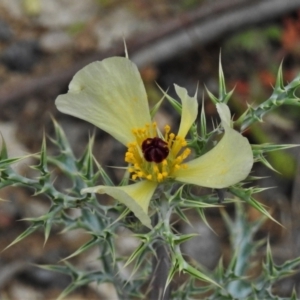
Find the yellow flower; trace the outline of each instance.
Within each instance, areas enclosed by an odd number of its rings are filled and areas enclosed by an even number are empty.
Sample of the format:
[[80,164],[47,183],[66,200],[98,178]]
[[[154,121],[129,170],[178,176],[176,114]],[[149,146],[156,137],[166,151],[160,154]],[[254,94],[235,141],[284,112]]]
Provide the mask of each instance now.
[[185,158],[190,154],[190,149],[186,147],[185,137],[197,117],[198,105],[196,97],[190,97],[185,89],[175,85],[175,90],[182,103],[182,113],[180,126],[177,135],[171,132],[170,126],[166,125],[162,134],[158,131],[155,123],[151,119],[146,92],[137,68],[129,59],[121,57],[112,57],[99,62],[92,63],[80,70],[74,77],[69,86],[68,94],[58,96],[56,103],[58,109],[63,112],[90,122],[110,134],[128,148],[124,160],[129,163],[128,170],[131,174],[131,178],[136,182],[130,185],[113,187],[101,185],[94,187],[83,189],[81,193],[93,193],[108,194],[127,206],[145,226],[151,227],[151,221],[148,215],[148,209],[149,203],[158,184],[166,180],[174,180],[179,182],[213,188],[222,188],[230,186],[241,181],[247,177],[253,165],[253,156],[249,141],[231,127],[231,116],[227,104],[217,104],[217,108],[225,134],[218,144],[208,152],[201,156],[184,163]]

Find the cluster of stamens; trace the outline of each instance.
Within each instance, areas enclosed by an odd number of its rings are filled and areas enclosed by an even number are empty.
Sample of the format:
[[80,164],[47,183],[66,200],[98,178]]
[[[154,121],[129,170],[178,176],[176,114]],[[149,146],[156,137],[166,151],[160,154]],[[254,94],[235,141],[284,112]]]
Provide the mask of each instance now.
[[140,178],[148,179],[152,181],[161,182],[168,178],[172,178],[172,174],[175,170],[188,167],[181,163],[187,158],[191,151],[189,148],[183,149],[187,144],[184,138],[177,136],[173,133],[170,133],[170,126],[166,124],[165,129],[164,136],[160,137],[157,136],[157,127],[155,121],[154,123],[145,125],[145,128],[139,128],[132,131],[136,139],[135,141],[128,144],[128,149],[125,155],[125,161],[130,164],[129,171],[133,180]]

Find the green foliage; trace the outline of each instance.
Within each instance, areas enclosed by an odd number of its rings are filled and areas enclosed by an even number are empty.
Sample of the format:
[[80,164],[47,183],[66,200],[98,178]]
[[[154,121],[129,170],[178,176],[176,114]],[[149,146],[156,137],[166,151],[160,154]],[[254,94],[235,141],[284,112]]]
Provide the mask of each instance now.
[[[256,241],[254,237],[267,217],[278,223],[263,205],[254,198],[255,194],[262,192],[263,188],[248,185],[257,178],[251,177],[247,178],[247,188],[243,182],[227,188],[224,203],[220,203],[224,191],[212,191],[200,196],[196,194],[191,186],[175,184],[168,182],[160,188],[159,192],[151,202],[151,211],[154,216],[154,225],[152,230],[135,226],[136,220],[128,223],[129,210],[118,203],[103,206],[94,194],[80,194],[83,188],[95,186],[100,183],[113,186],[112,180],[93,156],[92,152],[94,137],[91,137],[82,156],[77,160],[62,129],[54,120],[55,137],[50,141],[57,147],[58,153],[55,157],[48,154],[46,140],[43,140],[40,153],[33,155],[39,162],[33,167],[37,175],[31,179],[18,173],[10,166],[26,157],[9,158],[4,141],[0,154],[0,188],[11,186],[25,187],[33,191],[33,195],[43,195],[49,199],[50,207],[47,213],[39,217],[25,219],[30,223],[29,227],[12,242],[6,249],[14,245],[37,230],[43,230],[46,244],[53,226],[59,226],[63,232],[82,228],[90,237],[89,241],[82,245],[57,265],[39,266],[50,271],[61,272],[71,277],[72,283],[59,295],[61,299],[77,288],[92,282],[100,283],[109,282],[113,284],[120,299],[131,298],[146,298],[142,288],[147,284],[151,284],[152,264],[151,258],[156,256],[156,244],[167,246],[170,263],[164,291],[172,284],[171,299],[284,299],[272,294],[272,286],[281,279],[294,273],[300,262],[300,257],[276,266],[273,260],[270,246],[267,242],[265,259],[260,272],[253,276],[249,276],[266,242],[265,240]],[[232,255],[229,265],[223,266],[222,258],[215,270],[209,271],[182,254],[181,244],[193,238],[196,234],[182,234],[174,229],[173,218],[191,224],[187,210],[194,210],[205,223],[210,226],[205,216],[205,210],[211,208],[221,208],[224,221],[230,236]],[[300,101],[295,92],[300,84],[300,75],[287,85],[283,84],[281,67],[272,96],[256,107],[250,106],[233,125],[244,130],[261,119],[266,113],[282,105],[299,105]],[[222,138],[222,133],[217,127],[211,132],[207,131],[204,106],[199,117],[200,129],[196,124],[191,127],[189,145],[197,155],[202,155],[211,148],[215,141]],[[140,244],[129,257],[122,257],[116,252],[115,241],[120,226],[130,228]],[[92,247],[100,247],[100,254],[101,269],[90,271],[77,269],[68,260],[85,252]],[[295,145],[258,144],[252,146],[254,160],[272,168],[266,157],[269,152],[287,149]],[[234,90],[227,92],[223,71],[220,63],[219,74],[219,93],[218,97],[207,91],[212,103],[229,102]],[[70,188],[63,190],[54,183],[54,176],[58,172],[69,178],[72,184]],[[245,211],[248,204],[258,210],[264,216],[259,220],[251,223],[246,217]],[[164,96],[179,113],[183,110],[179,102],[163,92]],[[223,208],[228,203],[235,203],[235,217],[230,218]],[[130,278],[123,278],[120,271],[129,265],[133,268]],[[72,208],[80,208],[81,214],[76,217],[71,217],[68,211]],[[185,281],[177,286],[173,284],[180,275],[184,274]],[[164,100],[162,99],[152,109],[153,115]],[[123,182],[128,181],[128,174],[125,174]],[[296,295],[293,291],[292,299],[296,299]]]
[[263,51],[269,45],[269,41],[279,41],[282,35],[282,31],[280,27],[274,25],[261,29],[262,28],[256,29],[252,29],[245,31],[240,34],[234,36],[228,40],[225,47],[232,49],[233,48],[239,49],[243,49],[249,51]]
[[[112,184],[110,178],[99,165],[97,171],[94,171],[94,158],[92,153],[93,139],[92,137],[85,151],[80,159],[76,159],[72,151],[64,133],[58,124],[54,121],[55,137],[52,141],[57,147],[59,151],[58,156],[48,156],[45,139],[43,142],[40,154],[35,156],[39,159],[39,163],[32,167],[39,173],[36,178],[32,179],[19,175],[11,168],[11,164],[21,159],[20,158],[10,159],[7,156],[6,148],[4,143],[1,152],[1,171],[0,186],[3,187],[11,185],[16,186],[24,186],[29,188],[34,191],[34,195],[42,194],[48,198],[51,204],[48,213],[36,218],[26,218],[31,224],[28,229],[15,239],[6,249],[17,243],[38,229],[43,227],[45,235],[45,242],[47,241],[52,227],[55,225],[62,227],[64,232],[81,228],[91,235],[91,240],[83,245],[63,261],[82,253],[96,245],[101,248],[102,255],[99,259],[101,260],[104,267],[101,271],[97,272],[87,273],[78,272],[68,263],[65,267],[55,266],[48,266],[47,268],[53,270],[63,272],[71,276],[73,280],[72,284],[62,293],[62,297],[66,295],[76,288],[94,281],[99,283],[109,281],[114,283],[119,293],[124,293],[116,268],[115,261],[115,250],[113,241],[117,225],[113,223],[114,219],[111,215],[115,215],[117,211],[114,207],[104,206],[99,203],[94,195],[87,194],[81,196],[80,191],[83,187],[94,186],[99,178],[106,184]],[[52,176],[53,168],[58,170],[72,180],[72,187],[64,192],[59,191],[54,185]],[[69,208],[81,208],[81,215],[75,218],[71,217],[68,213]]]
[[278,71],[276,83],[272,95],[265,101],[264,101],[256,107],[249,106],[245,114],[242,115],[235,123],[238,127],[239,125],[242,132],[257,121],[262,122],[262,117],[267,113],[280,106],[285,105],[291,105],[300,106],[300,98],[296,94],[297,89],[300,87],[300,74],[293,79],[288,85],[284,85],[283,80],[282,67],[282,63]]

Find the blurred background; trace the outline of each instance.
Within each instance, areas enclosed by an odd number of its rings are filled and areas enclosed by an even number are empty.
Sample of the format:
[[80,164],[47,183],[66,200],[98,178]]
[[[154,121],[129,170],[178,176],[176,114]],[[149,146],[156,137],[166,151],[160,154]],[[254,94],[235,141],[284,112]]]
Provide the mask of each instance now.
[[[205,94],[204,84],[215,95],[218,91],[218,67],[220,50],[228,89],[236,88],[230,104],[233,114],[238,117],[246,108],[248,103],[259,104],[271,95],[277,72],[282,60],[284,83],[290,82],[300,71],[300,0],[283,1],[273,0],[181,0],[84,0],[0,0],[0,130],[6,142],[10,156],[39,152],[43,135],[53,136],[52,116],[63,128],[76,155],[80,155],[87,144],[89,135],[95,131],[96,137],[94,152],[97,159],[103,166],[124,166],[124,147],[105,133],[78,119],[59,113],[54,104],[56,96],[67,91],[68,84],[76,71],[93,61],[116,55],[124,55],[123,39],[125,38],[130,58],[139,66],[149,97],[150,106],[154,104],[162,97],[156,83],[175,97],[173,83],[183,86],[193,95],[199,83],[199,101],[203,97],[209,127],[212,128],[212,119],[217,120],[215,108]],[[45,246],[42,231],[33,234],[18,244],[0,254],[0,299],[54,299],[69,283],[69,277],[35,268],[32,264],[45,264],[56,263],[62,258],[67,256],[88,240],[87,235],[77,231],[59,235],[60,228],[55,228]],[[279,263],[300,255],[299,219],[300,207],[299,148],[295,148],[285,151],[273,152],[266,158],[278,172],[274,172],[262,165],[255,165],[253,175],[264,177],[255,184],[261,187],[273,187],[255,197],[266,205],[271,214],[285,226],[280,226],[268,220],[257,238],[268,236],[271,242],[275,261]],[[0,198],[8,201],[0,203],[0,251],[4,248],[28,227],[28,223],[17,221],[24,218],[43,215],[49,207],[49,202],[41,197],[33,197],[30,190],[10,187],[0,190]],[[208,209],[207,218],[214,232],[192,213],[193,228],[185,224],[178,225],[183,232],[196,232],[201,234],[186,245],[184,251],[206,267],[212,270],[222,254],[225,263],[230,254],[229,239],[218,210]],[[282,107],[267,115],[264,123],[255,124],[245,134],[252,143],[300,144],[300,107]],[[88,286],[73,293],[66,299],[113,299],[109,287]],[[165,103],[157,116],[158,121],[166,122],[174,128],[178,127],[179,116]],[[116,241],[123,255],[128,255],[138,244],[125,230]],[[94,265],[98,254],[97,250],[91,249],[87,254],[71,260],[76,266],[84,268]],[[280,295],[285,295],[289,293],[298,280],[297,275],[277,286]],[[117,184],[121,178],[122,172],[107,168],[108,173]],[[259,219],[259,213],[249,208],[247,212],[249,220]],[[17,163],[18,170],[26,174],[29,162]],[[49,153],[55,153],[55,148],[48,144]]]

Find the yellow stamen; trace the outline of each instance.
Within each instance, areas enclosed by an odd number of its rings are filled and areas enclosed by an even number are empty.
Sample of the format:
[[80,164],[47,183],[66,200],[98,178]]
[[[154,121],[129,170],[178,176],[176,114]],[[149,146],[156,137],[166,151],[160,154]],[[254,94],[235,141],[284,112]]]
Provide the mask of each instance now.
[[141,148],[144,141],[150,139],[157,137],[157,125],[154,121],[152,124],[146,124],[144,128],[134,128],[132,131],[135,137],[135,141],[127,144],[128,148],[125,154],[125,161],[131,165],[128,170],[133,180],[141,179],[145,179],[157,182],[161,182],[169,178],[172,178],[172,172],[181,168],[187,168],[187,165],[181,163],[188,157],[191,152],[191,150],[187,148],[183,149],[187,144],[184,138],[177,136],[173,133],[171,133],[171,129],[169,125],[164,126],[163,140],[166,142],[169,149],[169,155],[160,163],[146,161]]

